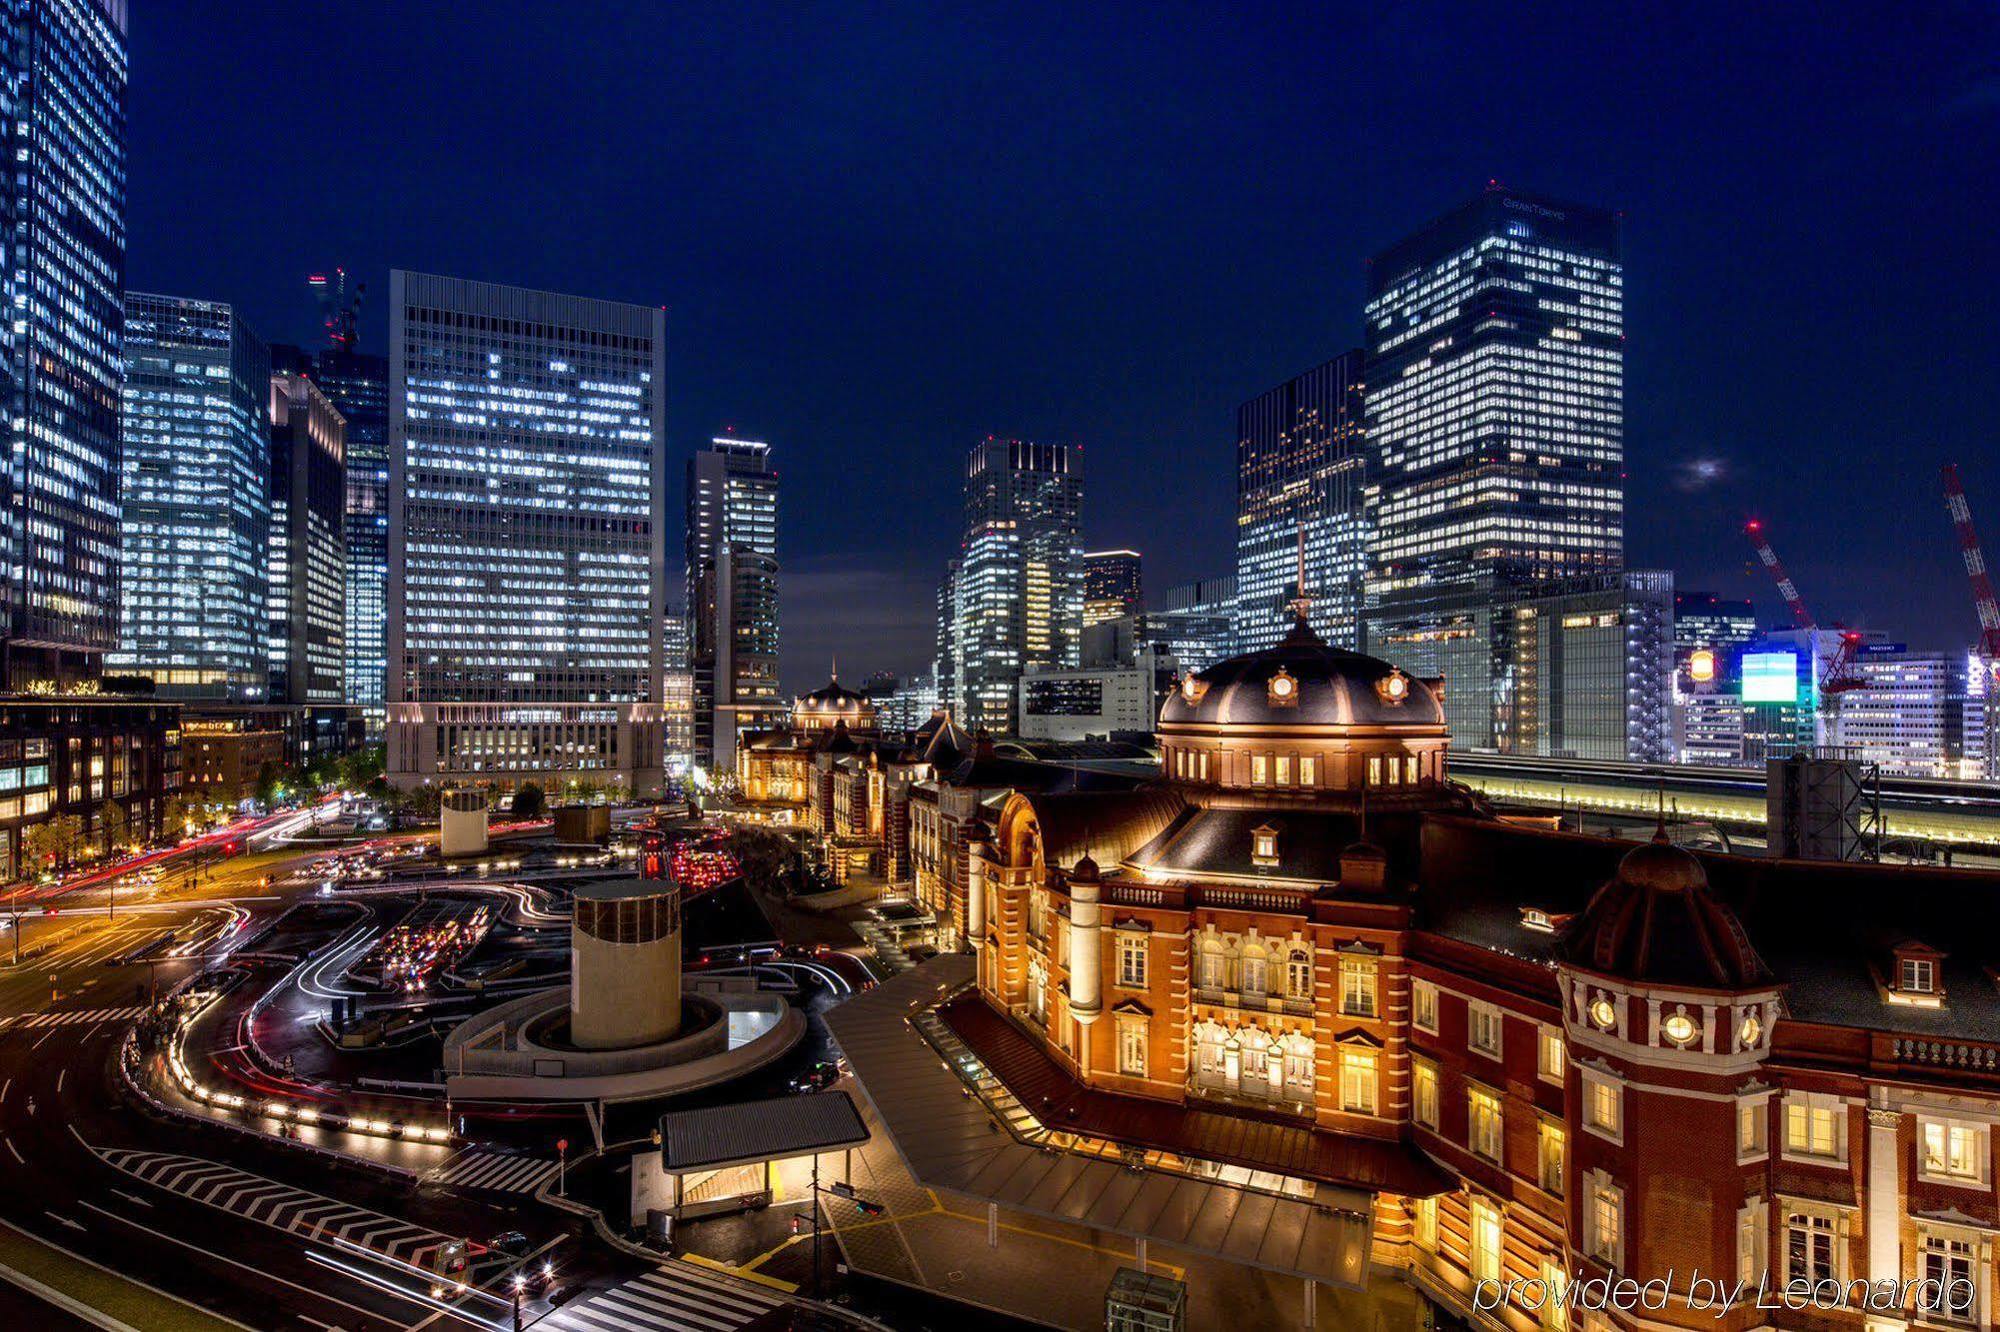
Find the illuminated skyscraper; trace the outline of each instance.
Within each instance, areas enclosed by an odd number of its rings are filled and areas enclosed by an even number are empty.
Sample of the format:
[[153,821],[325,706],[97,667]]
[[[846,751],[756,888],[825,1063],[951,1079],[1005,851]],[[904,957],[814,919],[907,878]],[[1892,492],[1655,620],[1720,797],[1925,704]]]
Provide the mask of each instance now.
[[1493,187],[1382,253],[1370,265],[1366,311],[1366,426],[1371,459],[1367,647],[1422,676],[1445,676],[1445,706],[1455,745],[1481,749],[1496,744],[1495,694],[1509,619],[1495,608],[1543,583],[1618,572],[1623,561],[1623,328],[1621,222],[1608,212]]
[[163,695],[188,699],[261,700],[268,694],[271,355],[268,349],[224,303],[130,292],[125,299],[126,376],[123,394],[121,642],[106,664],[121,672],[150,675]]
[[665,315],[660,309],[398,271],[392,273],[388,615],[388,772],[392,781],[560,782],[575,776],[656,791],[663,771],[661,705],[663,581]]
[[103,654],[118,647],[119,575],[119,418],[123,360],[120,329],[125,260],[126,95],[126,11],[123,0],[9,0],[0,6],[0,126],[9,166],[0,217],[0,282],[9,314],[0,325],[0,416],[5,416],[7,462],[0,470],[0,659],[7,687],[39,678],[95,676]]
[[1255,651],[1275,645],[1289,631],[1303,556],[1311,621],[1325,642],[1350,649],[1357,645],[1361,589],[1366,563],[1367,525],[1363,508],[1365,478],[1362,353],[1357,350],[1341,355],[1244,403],[1238,410],[1237,479],[1237,651]]
[[1087,627],[1122,616],[1137,616],[1143,611],[1142,564],[1140,552],[1120,549],[1084,553],[1083,559],[1084,596],[1083,605],[1083,626]]
[[940,640],[949,643],[953,678],[939,686],[965,728],[1012,733],[1019,678],[1031,667],[1079,666],[1083,610],[1083,556],[1077,538],[1082,485],[1080,448],[1014,440],[988,440],[972,448],[965,467],[965,532],[949,588],[950,627]]
[[310,377],[295,371],[274,373],[270,385],[271,500],[269,578],[269,664],[271,701],[298,705],[346,703],[344,638],[346,594],[344,420]]
[[347,555],[344,640],[347,701],[365,708],[370,735],[379,738],[384,700],[389,463],[388,448],[389,387],[387,358],[359,352],[356,346],[361,287],[348,294],[344,270],[314,275],[307,281],[320,300],[327,340],[310,371],[316,384],[345,420],[345,540]]
[[714,773],[733,773],[739,733],[782,723],[788,709],[779,694],[779,636],[778,567],[776,547],[778,483],[767,443],[719,436],[690,456],[687,469],[684,533],[695,762]]

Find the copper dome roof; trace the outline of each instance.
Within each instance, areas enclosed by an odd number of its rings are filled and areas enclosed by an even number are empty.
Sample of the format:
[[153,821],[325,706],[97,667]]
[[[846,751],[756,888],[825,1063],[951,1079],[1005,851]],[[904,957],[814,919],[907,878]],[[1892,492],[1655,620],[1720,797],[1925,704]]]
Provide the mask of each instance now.
[[[1379,659],[1326,644],[1302,618],[1274,647],[1224,660],[1186,679],[1166,702],[1159,719],[1163,725],[1363,726],[1443,728],[1446,722],[1439,696],[1428,684]],[[1274,693],[1273,682],[1281,677],[1288,681]]]
[[1755,951],[1735,913],[1710,892],[1705,868],[1693,854],[1671,843],[1662,828],[1651,841],[1625,854],[1614,877],[1602,886],[1570,924],[1558,946],[1559,955],[1576,966],[1630,981],[1708,989],[1746,989],[1768,984],[1772,974]]

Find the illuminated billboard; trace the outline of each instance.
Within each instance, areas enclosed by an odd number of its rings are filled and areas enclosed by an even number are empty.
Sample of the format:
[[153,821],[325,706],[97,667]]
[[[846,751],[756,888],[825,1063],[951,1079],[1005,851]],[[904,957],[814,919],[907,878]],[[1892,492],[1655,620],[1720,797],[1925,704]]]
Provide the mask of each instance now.
[[1790,704],[1798,701],[1798,659],[1792,652],[1751,652],[1743,655],[1741,663],[1742,699],[1744,703],[1767,703]]

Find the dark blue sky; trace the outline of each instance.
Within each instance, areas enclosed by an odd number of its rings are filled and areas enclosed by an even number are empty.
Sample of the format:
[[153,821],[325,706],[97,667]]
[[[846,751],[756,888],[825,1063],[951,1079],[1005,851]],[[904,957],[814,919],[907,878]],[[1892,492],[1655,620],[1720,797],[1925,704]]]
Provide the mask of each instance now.
[[[1991,5],[1671,6],[911,6],[468,4],[259,5],[137,2],[132,20],[130,286],[233,301],[269,339],[313,338],[306,271],[342,263],[380,298],[393,265],[665,306],[670,310],[670,447],[678,455],[725,424],[773,442],[786,484],[781,511],[788,685],[804,685],[836,649],[849,675],[928,658],[933,585],[957,530],[957,462],[974,438],[1004,432],[1086,446],[1086,543],[1141,548],[1150,587],[1228,570],[1233,558],[1233,424],[1238,401],[1359,341],[1363,259],[1493,178],[1626,211],[1629,557],[1782,614],[1738,530],[1759,512],[1817,613],[1940,646],[1969,642],[1976,625],[1936,486],[1937,464],[1955,458],[1994,541],[2000,543],[2000,150],[2000,19]],[[364,340],[380,351],[386,322],[378,298]]]

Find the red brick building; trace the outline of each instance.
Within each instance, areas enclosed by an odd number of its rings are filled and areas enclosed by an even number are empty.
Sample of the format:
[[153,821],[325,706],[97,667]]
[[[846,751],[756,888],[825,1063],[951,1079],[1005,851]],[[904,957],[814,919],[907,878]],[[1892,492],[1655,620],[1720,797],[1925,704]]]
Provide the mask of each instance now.
[[[1372,1263],[1477,1327],[1991,1328],[2000,1209],[1992,1163],[1993,1124],[2000,1121],[2000,947],[1978,927],[1980,898],[2000,892],[2000,875],[1692,855],[1661,834],[1638,846],[1503,821],[1451,779],[1438,689],[1378,660],[1324,646],[1302,622],[1277,648],[1221,663],[1186,681],[1161,716],[1162,780],[1135,791],[1011,794],[990,829],[970,828],[966,918],[978,999],[945,1017],[996,1068],[1020,1068],[1021,1034],[1074,1090],[1038,1099],[1081,1133],[1144,1149],[1191,1139],[1177,1117],[1238,1117],[1299,1145],[1272,1187],[1303,1197],[1320,1185],[1367,1191]],[[1614,1292],[1601,1279],[1657,1283]]]

